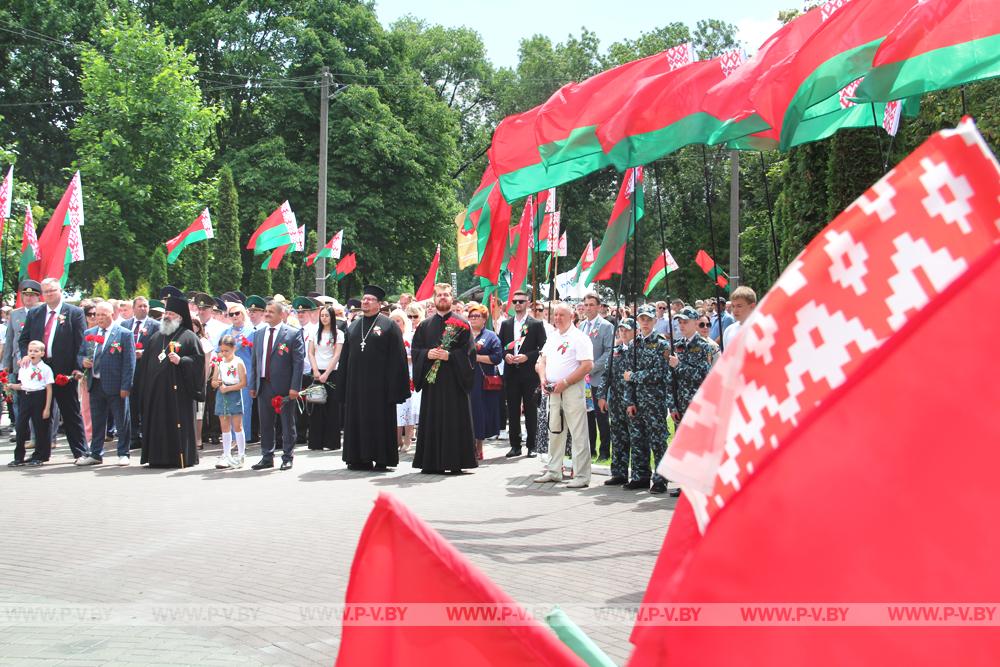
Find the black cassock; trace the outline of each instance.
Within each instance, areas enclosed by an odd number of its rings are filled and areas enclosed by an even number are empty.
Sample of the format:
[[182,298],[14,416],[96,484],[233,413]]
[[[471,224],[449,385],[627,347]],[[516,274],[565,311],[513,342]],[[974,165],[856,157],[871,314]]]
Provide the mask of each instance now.
[[[450,313],[443,317],[439,314],[427,319],[418,326],[411,343],[411,351],[415,389],[422,391],[417,442],[413,466],[426,471],[446,471],[477,467],[471,409],[470,394],[475,375],[475,350],[467,320]],[[441,362],[435,383],[428,383],[425,378],[435,362],[427,357],[430,350],[441,345],[447,321],[451,316],[465,323],[466,328],[462,329],[453,343],[449,345],[450,359]]]
[[405,401],[410,395],[408,370],[402,335],[398,326],[385,315],[380,314],[374,317],[363,317],[356,319],[349,325],[338,368],[338,385],[344,389],[337,394],[345,404],[342,458],[348,464],[363,464],[372,463],[377,466],[395,466],[399,462],[396,423],[396,404]]
[[[152,467],[188,467],[198,463],[198,452],[195,437],[195,402],[205,400],[204,353],[196,335],[188,329],[181,328],[169,336],[162,333],[155,333],[147,344],[137,367],[132,394],[138,401],[143,426],[141,463],[147,463]],[[172,364],[166,355],[160,360],[160,354],[169,355],[168,345],[172,342],[180,344],[177,354],[182,358],[178,365]]]

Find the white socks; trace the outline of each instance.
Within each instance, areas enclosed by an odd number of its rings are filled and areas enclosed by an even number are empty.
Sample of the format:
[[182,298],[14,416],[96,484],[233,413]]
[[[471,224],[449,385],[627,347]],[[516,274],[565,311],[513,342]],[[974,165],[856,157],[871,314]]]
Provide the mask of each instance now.
[[226,432],[222,434],[222,458],[230,458],[231,453],[232,437],[231,432]]
[[246,445],[245,432],[241,430],[235,433],[238,455],[242,459],[245,455]]

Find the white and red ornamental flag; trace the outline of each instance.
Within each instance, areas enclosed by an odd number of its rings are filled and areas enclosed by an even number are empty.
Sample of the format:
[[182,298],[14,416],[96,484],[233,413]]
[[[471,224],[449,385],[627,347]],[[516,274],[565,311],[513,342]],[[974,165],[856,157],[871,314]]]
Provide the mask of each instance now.
[[563,231],[559,241],[558,248],[558,256],[562,257],[567,256],[568,250],[567,231]]
[[84,224],[84,213],[82,195],[82,187],[79,170],[77,171],[71,182],[71,194],[68,205],[67,217],[70,228],[68,233],[67,246],[70,252],[70,261],[74,263],[85,260],[81,229]]
[[300,252],[304,251],[305,245],[305,226],[303,225],[298,227],[296,231],[292,237],[295,245],[294,251]]
[[[908,627],[886,609],[902,601],[935,604],[1000,599],[1000,574],[993,561],[1000,539],[995,523],[1000,507],[995,474],[1000,465],[1000,424],[985,416],[1000,406],[999,359],[961,347],[959,327],[974,312],[986,332],[1000,325],[1000,310],[982,304],[995,302],[995,286],[1000,277],[1000,167],[970,119],[964,119],[955,130],[939,131],[839,215],[792,262],[741,329],[695,395],[657,471],[684,489],[643,602],[650,604],[738,602],[701,628],[637,625],[631,639],[637,645],[630,664],[726,664],[738,644],[741,664],[975,664],[996,647],[995,627]],[[797,627],[750,627],[740,608],[765,602],[820,606],[838,603],[851,614],[838,626],[818,622]]]
[[6,176],[0,185],[0,231],[2,231],[3,221],[9,219],[11,212],[13,181],[13,166],[11,166]]
[[338,260],[341,256],[344,230],[342,229],[335,234],[330,243],[331,253],[331,257]]
[[559,211],[554,211],[548,216],[549,222],[546,239],[548,248],[554,251],[557,247],[558,241],[560,234],[560,223],[561,215]]

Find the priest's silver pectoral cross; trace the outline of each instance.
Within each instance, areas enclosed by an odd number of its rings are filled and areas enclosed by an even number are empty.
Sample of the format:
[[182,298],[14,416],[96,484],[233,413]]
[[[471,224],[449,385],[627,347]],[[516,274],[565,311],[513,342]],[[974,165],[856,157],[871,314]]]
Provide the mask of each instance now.
[[363,352],[365,348],[366,342],[362,340],[360,343],[360,348],[362,352]]

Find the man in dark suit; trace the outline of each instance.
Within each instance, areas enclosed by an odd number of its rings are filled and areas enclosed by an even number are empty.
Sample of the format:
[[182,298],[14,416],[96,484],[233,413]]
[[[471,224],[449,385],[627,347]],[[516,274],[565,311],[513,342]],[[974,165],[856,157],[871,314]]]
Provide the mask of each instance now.
[[[53,385],[53,397],[62,416],[68,443],[75,460],[86,454],[86,443],[76,380],[72,378],[74,371],[80,370],[77,364],[77,355],[84,337],[85,319],[81,308],[63,302],[62,288],[58,279],[47,278],[41,282],[43,303],[30,310],[18,337],[22,368],[28,364],[27,349],[29,343],[34,340],[42,341],[47,349],[44,359],[55,375],[64,375],[70,378],[64,385]],[[49,452],[35,452],[32,458],[43,462],[48,460]]]
[[534,368],[540,352],[546,341],[546,334],[542,322],[528,315],[528,293],[519,289],[510,296],[516,314],[501,323],[499,335],[504,352],[504,388],[507,406],[509,439],[511,447],[506,457],[521,456],[522,448],[520,426],[520,416],[523,405],[527,433],[527,453],[530,458],[535,456],[537,428],[537,407],[534,396],[540,380]]
[[[78,365],[90,371],[86,376],[93,429],[93,436],[88,453],[76,461],[77,466],[87,466],[103,463],[104,437],[109,413],[113,416],[118,430],[118,442],[117,447],[118,465],[124,466],[129,465],[130,423],[128,405],[136,361],[133,336],[129,329],[113,324],[113,306],[108,302],[100,302],[95,306],[97,325],[85,331],[84,342],[77,355]],[[87,342],[88,337],[97,338]]]
[[296,403],[302,383],[302,371],[305,352],[302,331],[283,323],[286,312],[286,303],[272,302],[265,309],[265,326],[255,332],[253,339],[253,361],[249,380],[251,396],[259,400],[262,459],[251,467],[256,470],[274,467],[275,433],[275,412],[271,401],[276,397],[287,397],[281,408],[280,417],[283,450],[281,470],[291,469],[296,435],[295,419]]
[[[137,296],[133,299],[132,306],[133,317],[122,321],[121,325],[132,333],[135,363],[141,359],[143,352],[152,336],[159,331],[160,323],[149,316],[149,302],[146,296]],[[131,425],[131,440],[130,449],[141,449],[141,419],[138,401],[128,401]],[[117,425],[117,416],[114,421]]]

